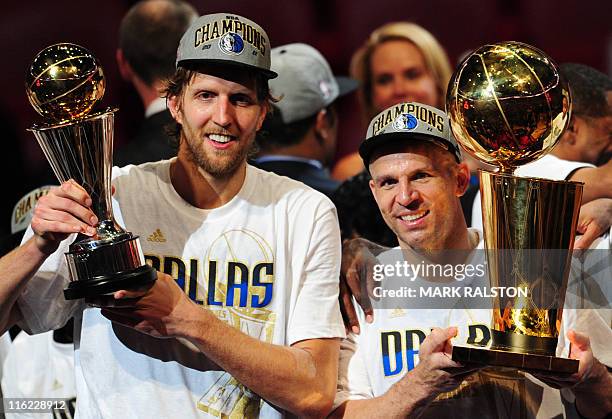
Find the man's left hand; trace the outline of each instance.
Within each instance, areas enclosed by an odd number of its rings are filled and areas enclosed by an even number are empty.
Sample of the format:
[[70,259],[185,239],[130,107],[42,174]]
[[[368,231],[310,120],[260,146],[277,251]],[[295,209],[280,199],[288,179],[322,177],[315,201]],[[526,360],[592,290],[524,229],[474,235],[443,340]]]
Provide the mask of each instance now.
[[597,379],[602,371],[600,369],[605,367],[594,358],[589,339],[586,335],[570,330],[567,335],[570,342],[570,351],[569,358],[579,360],[579,370],[575,374],[563,376],[543,374],[532,374],[536,377],[553,388],[580,387],[591,385],[592,381]]
[[102,304],[102,314],[110,320],[119,323],[155,337],[171,337],[178,336],[175,329],[186,316],[184,314],[193,304],[171,276],[158,271],[158,277],[154,284],[147,289],[133,290],[121,290],[114,293],[110,304]]

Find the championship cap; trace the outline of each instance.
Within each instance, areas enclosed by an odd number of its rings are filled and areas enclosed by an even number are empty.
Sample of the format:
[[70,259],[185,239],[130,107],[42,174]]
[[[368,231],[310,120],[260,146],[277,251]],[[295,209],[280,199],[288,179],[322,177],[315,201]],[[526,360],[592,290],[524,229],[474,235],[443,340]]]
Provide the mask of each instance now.
[[272,65],[272,70],[278,74],[277,78],[269,82],[272,95],[280,99],[274,106],[279,109],[283,123],[287,124],[298,121],[313,115],[330,104],[338,98],[355,90],[358,85],[357,81],[348,77],[335,77],[326,59],[314,48],[309,45],[301,43],[293,43],[273,48],[271,53]]
[[202,16],[195,20],[183,35],[179,44],[177,52],[176,67],[183,66],[190,63],[196,63],[204,61],[238,65],[259,70],[268,78],[273,78],[278,75],[270,69],[270,44],[268,36],[262,28],[254,22],[238,15],[227,13],[219,13]]
[[451,132],[449,118],[445,112],[434,107],[414,102],[398,104],[388,108],[374,117],[368,127],[366,138],[359,147],[359,153],[367,168],[373,151],[380,146],[399,140],[413,139],[433,142],[451,152],[457,161],[461,162],[461,155],[459,147]]

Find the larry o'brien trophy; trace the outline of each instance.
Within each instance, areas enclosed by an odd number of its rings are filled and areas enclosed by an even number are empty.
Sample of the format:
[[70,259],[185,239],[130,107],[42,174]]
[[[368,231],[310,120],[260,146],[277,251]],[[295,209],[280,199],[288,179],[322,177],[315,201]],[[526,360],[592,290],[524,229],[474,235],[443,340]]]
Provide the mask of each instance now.
[[511,175],[516,167],[538,159],[554,147],[570,118],[571,100],[568,84],[561,75],[556,64],[543,52],[531,46],[514,41],[482,46],[459,65],[450,82],[447,97],[447,107],[454,135],[463,148],[478,160],[497,166],[499,172],[479,171],[484,233],[491,287],[520,287],[528,290],[528,298],[497,298],[493,299],[492,341],[490,349],[454,346],[453,360],[510,367],[533,371],[568,374],[578,371],[578,361],[555,356],[582,192],[582,183],[518,177]]
[[37,112],[46,119],[45,123],[30,127],[59,181],[64,182],[72,178],[88,192],[92,200],[92,210],[98,218],[95,236],[89,237],[79,234],[70,247],[66,257],[71,281],[64,291],[65,299],[93,298],[122,289],[138,288],[156,280],[156,271],[145,263],[138,237],[122,229],[114,220],[111,199],[111,180],[114,109],[88,115],[93,106],[102,98],[105,88],[105,79],[99,62],[88,50],[75,44],[61,43],[44,48],[32,61],[26,76],[26,90],[30,102]]

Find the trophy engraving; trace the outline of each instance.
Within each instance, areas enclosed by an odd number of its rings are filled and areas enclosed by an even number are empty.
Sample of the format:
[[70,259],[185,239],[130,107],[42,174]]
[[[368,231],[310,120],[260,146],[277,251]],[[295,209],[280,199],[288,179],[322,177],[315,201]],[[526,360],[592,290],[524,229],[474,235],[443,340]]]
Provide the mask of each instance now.
[[527,287],[530,293],[528,298],[498,298],[493,301],[492,341],[491,349],[455,347],[452,354],[454,360],[561,373],[575,373],[579,361],[555,357],[556,350],[582,192],[582,183],[516,177],[511,174],[516,167],[540,158],[554,147],[570,119],[571,99],[567,83],[559,73],[557,65],[543,52],[531,46],[515,41],[482,46],[463,61],[451,78],[447,96],[447,107],[454,135],[466,151],[478,160],[498,166],[499,172],[479,171],[484,234],[491,286]]
[[78,235],[66,254],[71,282],[64,291],[65,299],[92,298],[119,290],[140,287],[156,280],[156,271],[145,263],[138,237],[120,227],[115,221],[112,210],[111,195],[111,175],[114,116],[116,108],[88,115],[95,104],[102,98],[105,88],[105,81],[102,69],[98,61],[88,50],[75,44],[61,43],[44,48],[33,60],[26,75],[26,91],[30,102],[36,111],[45,118],[45,123],[30,127],[59,181],[63,182],[73,179],[88,192],[92,200],[92,210],[99,219],[94,237]]

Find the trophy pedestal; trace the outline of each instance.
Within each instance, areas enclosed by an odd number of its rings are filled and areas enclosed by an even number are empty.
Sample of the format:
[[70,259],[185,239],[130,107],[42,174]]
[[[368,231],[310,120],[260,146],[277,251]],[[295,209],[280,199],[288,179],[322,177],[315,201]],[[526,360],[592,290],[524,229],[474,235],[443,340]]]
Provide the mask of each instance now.
[[87,280],[79,280],[71,282],[64,291],[64,296],[66,300],[70,300],[82,298],[90,298],[112,293],[119,290],[139,288],[155,281],[157,275],[155,269],[148,265],[144,265],[131,271],[120,273],[105,277],[103,276],[95,279]]
[[64,291],[64,297],[68,300],[99,297],[123,289],[133,289],[142,287],[155,281],[157,277],[155,269],[145,263],[138,238],[130,233],[124,233],[109,240],[94,240],[88,239],[76,242],[71,245],[66,257],[72,281]]
[[452,359],[456,362],[515,368],[529,372],[533,372],[570,375],[578,372],[579,361],[574,359],[561,358],[553,356],[503,351],[494,349],[454,346],[452,353]]

